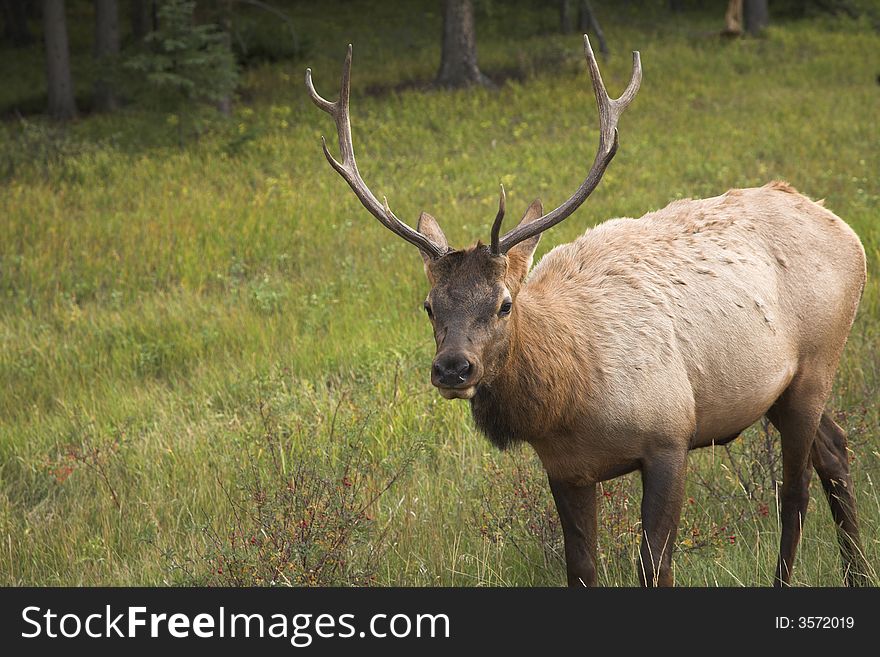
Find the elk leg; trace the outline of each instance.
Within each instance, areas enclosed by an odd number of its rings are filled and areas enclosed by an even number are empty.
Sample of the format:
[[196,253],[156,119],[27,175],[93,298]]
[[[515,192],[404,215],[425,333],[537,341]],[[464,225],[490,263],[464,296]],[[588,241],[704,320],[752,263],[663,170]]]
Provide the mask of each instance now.
[[866,586],[868,568],[861,547],[852,479],[850,475],[846,435],[842,428],[833,421],[827,414],[823,413],[811,452],[812,464],[819,476],[835,522],[842,559],[845,581],[848,586]]
[[781,506],[781,529],[780,550],[773,584],[778,587],[788,586],[809,500],[809,484],[812,472],[810,466],[810,456],[817,431],[826,395],[817,393],[815,388],[811,389],[802,383],[791,385],[768,412],[767,416],[781,434],[783,469],[783,479],[780,496]]
[[676,536],[685,489],[687,453],[675,451],[654,456],[642,464],[642,476],[643,492],[641,510],[643,534],[639,557],[639,575],[642,586],[672,586],[671,556],[676,540]]
[[568,585],[581,587],[588,586],[595,586],[597,582],[596,555],[597,547],[597,518],[596,485],[591,484],[579,486],[550,478],[549,482],[560,520],[563,532]]

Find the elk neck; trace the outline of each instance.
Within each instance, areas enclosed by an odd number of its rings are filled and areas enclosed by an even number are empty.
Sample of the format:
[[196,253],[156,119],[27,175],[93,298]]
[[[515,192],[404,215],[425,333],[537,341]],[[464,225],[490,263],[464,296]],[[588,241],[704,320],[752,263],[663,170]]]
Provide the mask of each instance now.
[[470,401],[473,418],[477,426],[495,446],[504,449],[518,442],[534,443],[551,433],[553,428],[565,423],[562,413],[571,406],[566,403],[572,392],[570,385],[571,372],[565,373],[571,359],[560,353],[574,338],[564,324],[554,320],[554,309],[547,307],[547,300],[528,291],[525,286],[514,303],[515,309],[510,318],[512,324],[507,352],[501,360],[502,364],[489,381],[481,384]]

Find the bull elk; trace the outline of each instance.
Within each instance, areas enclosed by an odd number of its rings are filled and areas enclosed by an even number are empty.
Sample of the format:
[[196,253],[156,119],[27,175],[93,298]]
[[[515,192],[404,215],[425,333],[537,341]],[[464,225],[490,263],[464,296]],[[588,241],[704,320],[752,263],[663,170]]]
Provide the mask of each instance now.
[[847,585],[866,583],[867,564],[861,551],[845,433],[823,409],[866,281],[865,253],[857,236],[841,219],[781,181],[750,189],[734,189],[714,198],[678,201],[638,219],[615,218],[550,251],[530,273],[532,261],[541,233],[573,214],[597,186],[618,147],[618,119],[639,90],[642,75],[639,54],[634,51],[631,80],[619,99],[608,97],[588,39],[584,37],[585,54],[599,111],[599,150],[583,183],[568,200],[546,215],[536,199],[513,230],[499,236],[506,205],[503,186],[489,244],[452,250],[435,218],[422,212],[415,231],[403,222],[366,187],[355,162],[349,116],[351,45],[345,59],[339,100],[331,103],[316,92],[308,69],[305,80],[312,101],[335,120],[342,161],[335,160],[322,138],[324,155],[368,210],[387,228],[420,250],[430,289],[424,304],[437,344],[430,379],[445,399],[468,399],[476,426],[500,449],[521,441],[531,444],[546,470],[563,531],[569,585],[597,584],[597,483],[639,469],[643,487],[639,576],[643,585],[672,585],[671,558],[682,506],[688,450],[727,443],[764,416],[780,431],[783,467],[780,550],[773,583],[788,585],[808,501],[811,470],[818,472],[836,525]]

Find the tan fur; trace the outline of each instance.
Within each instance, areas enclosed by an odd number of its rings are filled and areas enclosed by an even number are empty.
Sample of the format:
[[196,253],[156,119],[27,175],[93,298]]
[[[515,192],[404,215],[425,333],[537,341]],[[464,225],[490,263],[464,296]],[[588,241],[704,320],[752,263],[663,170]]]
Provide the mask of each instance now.
[[[435,381],[444,396],[469,398],[476,424],[498,446],[524,440],[534,448],[547,471],[563,524],[570,583],[595,583],[595,565],[585,550],[595,550],[595,504],[590,497],[596,483],[639,468],[645,489],[642,512],[645,539],[641,553],[643,583],[671,584],[670,556],[683,494],[688,450],[728,441],[766,414],[783,436],[783,531],[776,583],[787,584],[806,505],[810,453],[827,491],[837,525],[844,532],[850,569],[860,550],[843,433],[823,412],[866,279],[865,254],[857,236],[843,221],[784,182],[772,182],[760,188],[731,190],[722,196],[700,200],[680,200],[638,219],[613,219],[550,251],[526,278],[537,239],[519,245],[506,256],[494,256],[482,244],[435,260],[426,259],[439,358],[466,357],[474,366],[461,386],[448,388]],[[506,294],[514,299],[509,317],[498,316],[497,309]],[[540,215],[540,206],[532,205],[523,222]],[[443,234],[427,221],[433,238]]]
[[821,379],[830,384],[865,282],[865,256],[858,238],[841,220],[783,183],[773,182],[761,188],[733,191],[713,199],[677,201],[640,219],[615,219],[588,231],[581,238],[550,251],[530,275],[518,298],[517,341],[510,364],[510,380],[516,379],[518,366],[542,371],[545,412],[514,404],[511,412],[521,411],[520,423],[531,428],[530,439],[552,478],[601,480],[629,463],[635,464],[670,440],[702,446],[734,435],[761,418],[802,368],[822,369]]

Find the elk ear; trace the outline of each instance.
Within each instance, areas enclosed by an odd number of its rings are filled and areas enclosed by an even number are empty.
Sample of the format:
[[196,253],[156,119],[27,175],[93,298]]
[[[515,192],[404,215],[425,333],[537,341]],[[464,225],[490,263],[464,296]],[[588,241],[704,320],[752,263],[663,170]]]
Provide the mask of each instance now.
[[[522,282],[526,277],[531,267],[534,253],[540,239],[541,233],[521,242],[510,249],[507,253],[509,264],[509,272],[516,282]],[[541,201],[537,199],[529,206],[518,226],[526,225],[534,221],[543,215],[543,207]]]
[[[434,217],[424,212],[422,212],[418,220],[417,227],[417,231],[428,238],[439,246],[444,250],[448,249],[448,242],[442,230]],[[420,250],[425,266],[427,274],[428,264],[432,261],[432,256]]]

